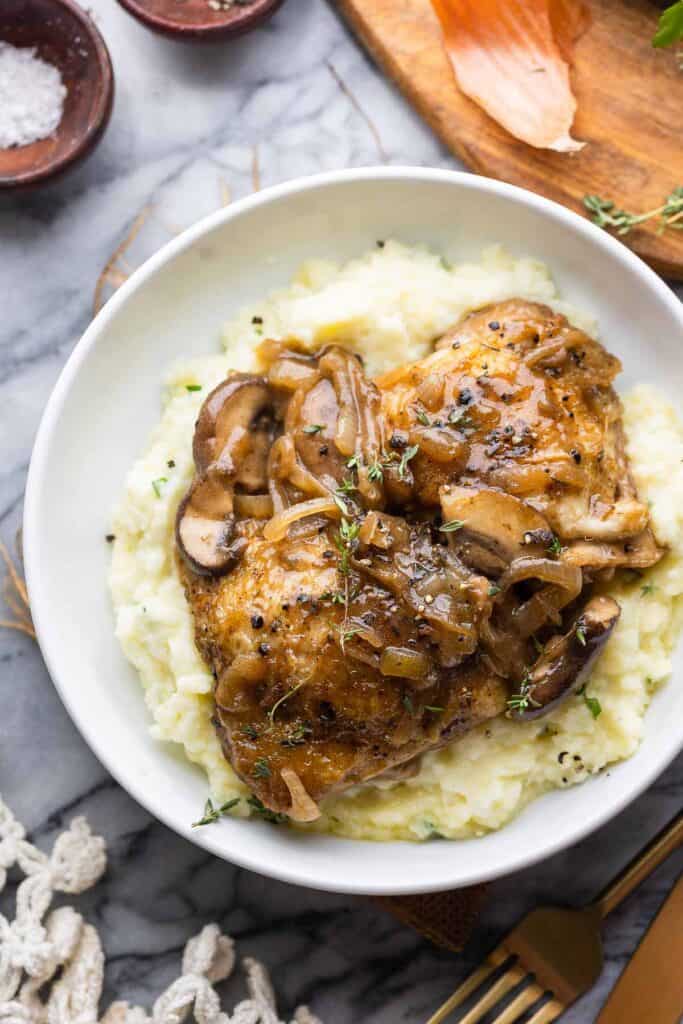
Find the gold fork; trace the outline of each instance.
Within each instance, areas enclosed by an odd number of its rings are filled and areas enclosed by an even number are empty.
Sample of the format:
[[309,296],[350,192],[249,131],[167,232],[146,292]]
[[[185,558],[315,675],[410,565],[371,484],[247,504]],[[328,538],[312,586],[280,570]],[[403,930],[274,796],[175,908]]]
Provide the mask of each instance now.
[[428,1020],[426,1024],[440,1024],[481,988],[482,992],[476,1002],[458,1020],[458,1024],[476,1024],[508,996],[512,997],[490,1024],[513,1024],[534,1007],[527,1024],[550,1024],[572,1003],[593,986],[602,971],[603,957],[600,929],[603,918],[622,902],[668,855],[683,844],[683,814],[678,814],[629,864],[590,905],[581,909],[546,907],[529,912],[522,920]]

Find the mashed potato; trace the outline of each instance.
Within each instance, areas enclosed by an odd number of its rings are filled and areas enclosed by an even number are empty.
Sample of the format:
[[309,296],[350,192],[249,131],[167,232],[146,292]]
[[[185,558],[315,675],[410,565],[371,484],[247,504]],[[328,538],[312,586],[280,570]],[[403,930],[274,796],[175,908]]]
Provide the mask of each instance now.
[[[223,756],[211,723],[212,678],[194,646],[192,620],[172,558],[175,509],[193,474],[191,446],[195,418],[206,393],[232,369],[254,368],[254,347],[262,336],[297,337],[313,349],[336,340],[362,351],[371,374],[424,356],[434,340],[469,309],[515,296],[548,302],[590,333],[597,333],[595,322],[563,303],[545,266],[529,259],[514,260],[497,248],[485,252],[480,263],[454,266],[426,250],[389,243],[341,268],[321,261],[305,264],[290,287],[245,310],[224,329],[224,354],[174,365],[166,381],[163,415],[144,454],[132,468],[112,528],[116,536],[110,580],[120,643],[141,677],[156,737],[179,744],[188,758],[206,770],[211,796],[219,802],[248,793]],[[309,828],[360,838],[421,840],[431,836],[468,837],[501,827],[531,799],[549,789],[571,785],[634,752],[642,736],[644,715],[654,689],[667,678],[683,612],[683,428],[670,405],[643,386],[625,397],[625,422],[633,470],[641,495],[650,502],[657,537],[671,549],[665,558],[642,578],[623,576],[608,589],[622,605],[621,619],[583,695],[570,699],[556,712],[536,722],[514,723],[501,716],[477,728],[452,745],[424,756],[419,774],[404,783],[373,782],[324,801],[322,818]],[[244,799],[232,812],[245,817],[250,811]]]

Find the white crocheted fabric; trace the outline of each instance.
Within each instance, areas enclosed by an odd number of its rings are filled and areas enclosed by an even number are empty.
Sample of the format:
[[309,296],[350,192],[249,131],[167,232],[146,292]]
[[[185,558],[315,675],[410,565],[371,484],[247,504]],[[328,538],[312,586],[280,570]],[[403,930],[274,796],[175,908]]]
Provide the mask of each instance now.
[[[16,864],[26,877],[17,888],[15,920],[10,922],[0,914],[0,1024],[120,1024],[180,1024],[191,1014],[198,1024],[281,1024],[270,979],[262,963],[247,957],[243,961],[249,998],[239,1003],[230,1014],[222,1009],[213,985],[229,977],[235,965],[234,942],[214,924],[208,925],[185,945],[181,975],[157,999],[150,1012],[122,1001],[113,1002],[101,1018],[99,1008],[104,972],[104,956],[97,931],[71,907],[61,907],[48,913],[54,892],[78,894],[96,884],[106,868],[105,840],[92,834],[84,817],[75,818],[67,831],[59,835],[49,857],[26,840],[24,829],[0,798],[0,893],[6,884],[8,869]],[[306,1007],[298,1007],[291,1024],[322,1024]]]

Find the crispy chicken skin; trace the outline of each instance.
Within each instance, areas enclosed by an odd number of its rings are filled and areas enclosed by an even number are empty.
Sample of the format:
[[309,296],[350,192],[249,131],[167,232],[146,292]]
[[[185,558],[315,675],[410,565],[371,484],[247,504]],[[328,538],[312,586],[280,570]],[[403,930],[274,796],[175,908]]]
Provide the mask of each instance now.
[[370,382],[358,357],[336,345],[310,356],[282,343],[266,342],[262,354],[269,370],[262,376],[233,374],[206,399],[194,434],[195,478],[177,513],[178,565],[195,621],[197,646],[215,678],[215,723],[226,757],[266,808],[301,821],[314,820],[323,797],[386,772],[408,770],[415,759],[501,712],[520,719],[540,715],[581,685],[619,617],[616,601],[591,595],[591,583],[623,566],[647,567],[661,555],[649,529],[647,507],[638,500],[625,455],[620,403],[611,385],[620,364],[597,343],[546,307],[514,299],[471,314],[439,342],[433,355]]
[[[227,576],[213,578],[186,573],[186,589],[194,611],[199,649],[216,674],[216,722],[226,755],[265,806],[300,818],[308,816],[283,779],[282,770],[294,771],[312,801],[378,774],[504,710],[507,694],[503,681],[483,670],[477,657],[451,656],[452,668],[443,667],[440,658],[422,654],[416,668],[423,674],[416,678],[383,675],[382,653],[404,649],[419,656],[427,635],[433,644],[435,632],[426,619],[417,621],[410,604],[352,570],[348,579],[353,592],[345,622],[345,608],[330,597],[340,591],[333,529],[312,521],[311,535],[270,543],[254,537],[239,565]],[[459,646],[471,654],[475,645],[477,619],[487,613],[487,583],[461,573],[468,582],[453,616],[468,632]],[[448,550],[416,539],[416,548],[435,573],[450,571],[439,564],[442,551],[448,560]]]
[[420,362],[390,372],[378,381],[388,422],[421,448],[411,467],[419,500],[437,505],[441,486],[456,480],[463,485],[496,487],[517,496],[542,512],[567,549],[564,557],[582,566],[629,566],[641,568],[654,563],[660,555],[648,527],[648,507],[638,500],[626,459],[620,400],[611,385],[621,366],[602,346],[545,305],[511,299],[471,314],[439,341],[435,353]]

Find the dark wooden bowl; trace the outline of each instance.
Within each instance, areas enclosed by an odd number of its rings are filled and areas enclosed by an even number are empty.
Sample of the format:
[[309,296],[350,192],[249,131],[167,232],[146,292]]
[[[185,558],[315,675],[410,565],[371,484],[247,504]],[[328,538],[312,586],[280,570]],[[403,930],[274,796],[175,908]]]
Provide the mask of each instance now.
[[227,10],[213,10],[206,0],[118,0],[121,6],[150,29],[158,33],[178,39],[197,41],[216,41],[247,32],[267,20],[284,0],[252,0],[240,4],[236,3]]
[[0,0],[0,39],[18,47],[36,47],[38,56],[58,67],[67,90],[62,118],[53,136],[25,146],[0,150],[0,190],[32,186],[53,178],[85,157],[101,138],[110,117],[113,100],[113,75],[110,58],[105,43],[93,22],[74,0]]

